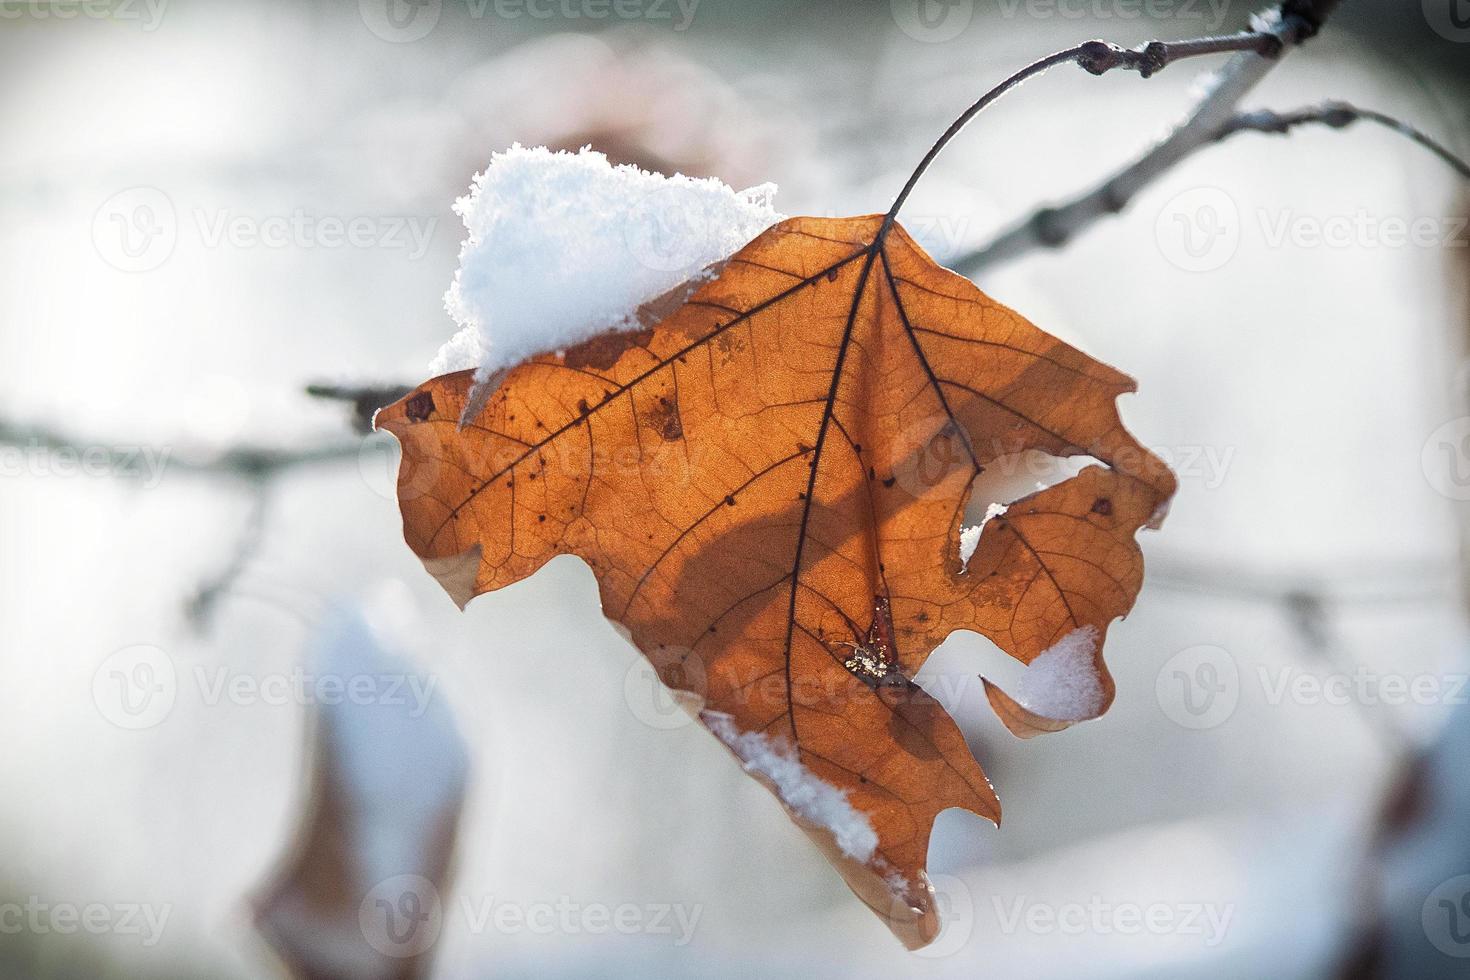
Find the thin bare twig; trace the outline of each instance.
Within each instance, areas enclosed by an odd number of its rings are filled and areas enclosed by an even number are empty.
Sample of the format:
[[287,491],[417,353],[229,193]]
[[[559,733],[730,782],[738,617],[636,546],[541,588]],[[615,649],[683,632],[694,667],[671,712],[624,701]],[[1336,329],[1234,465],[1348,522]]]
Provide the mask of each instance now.
[[359,441],[337,441],[296,449],[248,446],[235,446],[208,458],[193,458],[177,455],[170,446],[97,439],[84,439],[39,425],[19,425],[0,419],[0,446],[8,446],[21,452],[54,459],[64,454],[70,461],[66,468],[118,477],[147,477],[157,480],[166,472],[184,475],[223,477],[253,480],[266,479],[295,468],[355,460],[361,456],[362,446]]
[[142,481],[145,487],[157,486],[166,475],[176,474],[227,480],[243,484],[251,496],[245,523],[226,564],[197,590],[185,605],[188,619],[197,628],[207,627],[218,603],[232,592],[262,544],[268,520],[269,495],[274,480],[289,470],[336,464],[361,458],[362,444],[359,440],[337,441],[300,449],[233,447],[209,458],[197,459],[175,456],[170,446],[78,438],[40,425],[22,426],[0,419],[0,448],[0,456],[7,466],[40,475],[82,474]]
[[1318,124],[1339,130],[1360,121],[1377,123],[1409,139],[1433,153],[1462,176],[1470,180],[1470,164],[1431,136],[1403,121],[1380,112],[1334,101],[1311,107],[1284,112],[1261,110],[1238,114],[1223,127],[1216,138],[1222,140],[1241,132],[1284,134],[1301,125]]
[[[1148,184],[1199,149],[1218,140],[1220,131],[1236,118],[1238,103],[1279,63],[1281,51],[1314,35],[1338,4],[1338,0],[1289,0],[1256,20],[1260,30],[1251,33],[1271,35],[1276,41],[1276,48],[1242,47],[1213,77],[1204,96],[1191,114],[1160,142],[1133,163],[1112,175],[1095,189],[1065,203],[1043,208],[987,245],[954,260],[953,268],[968,275],[1039,248],[1059,248],[1100,218],[1119,213]],[[1231,49],[1210,45],[1210,38],[1200,42],[1176,42],[1174,47],[1194,53]],[[1209,50],[1199,51],[1193,46],[1201,44]]]
[[230,594],[264,542],[269,506],[270,480],[258,479],[249,482],[250,500],[245,523],[237,539],[229,561],[213,576],[199,588],[186,606],[188,619],[197,628],[204,628],[208,626],[220,601]]
[[349,402],[353,405],[352,423],[355,431],[365,434],[371,431],[373,415],[381,408],[393,403],[413,390],[411,386],[392,384],[350,386],[321,383],[312,383],[305,388],[307,394],[320,399]]

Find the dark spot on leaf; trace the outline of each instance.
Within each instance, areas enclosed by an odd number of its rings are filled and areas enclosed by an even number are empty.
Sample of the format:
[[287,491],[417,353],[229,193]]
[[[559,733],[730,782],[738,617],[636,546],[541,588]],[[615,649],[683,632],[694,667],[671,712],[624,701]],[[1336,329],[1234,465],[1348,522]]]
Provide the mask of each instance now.
[[603,333],[567,350],[564,356],[563,363],[570,367],[603,370],[613,367],[624,352],[634,346],[645,347],[651,342],[653,335],[652,329]]
[[726,495],[724,503],[729,506],[733,506],[737,503],[733,495]]
[[889,488],[893,487],[896,481],[896,477],[890,476],[882,481],[885,488]]
[[1100,497],[1094,503],[1092,507],[1092,512],[1105,516],[1110,516],[1113,511],[1113,506],[1111,500],[1105,497]]
[[665,441],[673,441],[683,438],[684,433],[681,414],[677,399],[671,400],[665,397],[659,397],[659,409],[654,413],[649,423]]
[[432,395],[426,391],[420,391],[409,398],[405,404],[405,415],[410,421],[415,423],[425,421],[433,414],[435,407]]

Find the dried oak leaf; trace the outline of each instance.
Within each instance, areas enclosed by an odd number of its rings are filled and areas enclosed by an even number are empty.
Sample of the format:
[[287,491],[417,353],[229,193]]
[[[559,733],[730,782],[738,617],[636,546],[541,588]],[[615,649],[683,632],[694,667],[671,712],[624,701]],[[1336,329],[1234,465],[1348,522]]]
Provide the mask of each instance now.
[[[858,894],[910,948],[932,941],[940,926],[924,864],[933,821],[946,808],[961,807],[999,822],[999,801],[952,718],[911,680],[932,650],[955,629],[975,630],[1026,664],[1078,630],[1091,630],[1094,702],[1066,718],[1046,718],[987,683],[988,697],[1009,729],[1022,736],[1057,730],[1107,710],[1114,690],[1099,651],[1108,623],[1129,611],[1141,585],[1142,563],[1134,532],[1161,519],[1175,485],[1173,475],[1122,428],[1114,399],[1134,389],[1132,380],[1050,336],[931,260],[896,222],[870,217],[787,219],[744,247],[681,305],[648,329],[603,335],[565,352],[534,357],[511,370],[480,412],[458,425],[473,384],[472,371],[438,377],[380,413],[376,422],[403,443],[399,494],[407,542],[458,603],[524,579],[558,553],[578,554],[595,572],[605,613],[624,626],[668,686],[688,694],[702,720],[780,799]],[[973,479],[991,461],[1026,450],[1096,459],[1073,478],[1019,500],[986,524],[967,569],[956,544]]]

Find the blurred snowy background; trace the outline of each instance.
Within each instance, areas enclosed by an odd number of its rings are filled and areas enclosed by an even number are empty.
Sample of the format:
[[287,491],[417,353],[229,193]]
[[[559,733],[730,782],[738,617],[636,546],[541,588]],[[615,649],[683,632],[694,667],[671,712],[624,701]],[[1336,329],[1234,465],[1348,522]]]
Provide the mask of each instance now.
[[[1182,487],[1164,532],[1144,535],[1150,581],[1108,646],[1119,698],[1102,720],[1025,744],[1010,737],[986,708],[975,674],[1012,681],[1020,669],[974,635],[952,636],[920,678],[942,687],[1007,808],[1002,831],[958,812],[939,822],[929,864],[950,911],[946,933],[922,955],[904,953],[757,784],[663,697],[640,659],[600,616],[591,572],[567,558],[459,613],[400,540],[391,439],[354,434],[346,407],[306,396],[307,382],[416,383],[453,326],[442,306],[463,231],[449,207],[493,152],[515,142],[596,149],[649,168],[781,186],[775,205],[790,215],[880,212],[931,140],[980,91],[1030,59],[1095,35],[1125,44],[1239,29],[1255,7],[1233,0],[954,0],[944,3],[610,0],[0,3],[0,738],[0,975],[20,977],[275,977],[285,966],[255,928],[256,909],[315,809],[309,787],[334,683],[366,678],[366,701],[408,698],[392,739],[466,753],[465,811],[424,950],[436,976],[1212,977],[1463,976],[1470,957],[1470,817],[1462,758],[1470,722],[1470,662],[1460,585],[1470,461],[1465,372],[1470,212],[1450,170],[1408,142],[1376,128],[1239,137],[1193,158],[1069,248],[985,271],[983,289],[1141,382],[1122,408],[1132,430],[1176,463]],[[988,112],[942,156],[909,205],[905,222],[942,261],[1127,161],[1188,106],[1201,60],[1147,80],[1058,69]],[[1246,103],[1283,109],[1338,98],[1399,115],[1470,153],[1470,14],[1462,0],[1353,0],[1320,38],[1281,65]],[[458,792],[457,772],[384,750],[374,800]],[[333,608],[355,607],[383,649],[331,651]]]

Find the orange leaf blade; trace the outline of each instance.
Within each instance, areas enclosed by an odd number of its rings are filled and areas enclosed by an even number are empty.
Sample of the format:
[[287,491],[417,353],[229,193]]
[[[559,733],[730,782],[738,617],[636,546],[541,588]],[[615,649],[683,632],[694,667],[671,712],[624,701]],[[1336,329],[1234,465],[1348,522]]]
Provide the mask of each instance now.
[[[398,490],[409,544],[457,601],[525,579],[556,554],[577,554],[594,570],[607,616],[624,626],[667,683],[704,706],[700,718],[780,800],[836,864],[852,888],[910,946],[932,940],[938,921],[924,868],[932,824],[940,811],[959,806],[998,822],[1000,804],[952,718],[911,680],[933,648],[955,629],[976,629],[1028,665],[1069,632],[1096,629],[1096,698],[1081,714],[1101,714],[1114,694],[1099,650],[1109,622],[1129,611],[1141,584],[1142,560],[1132,535],[1160,518],[1174,487],[1173,476],[1123,429],[1114,402],[1132,380],[1058,341],[931,261],[901,228],[872,216],[846,219],[791,218],[749,243],[679,307],[649,329],[604,335],[560,354],[535,357],[510,371],[483,408],[459,424],[474,386],[469,372],[434,379],[378,415],[404,445]],[[955,545],[974,477],[996,459],[1028,449],[1092,457],[1102,464],[1026,499],[986,526],[968,570],[960,569]],[[988,695],[1013,731],[1048,730],[1049,721],[994,689]]]

